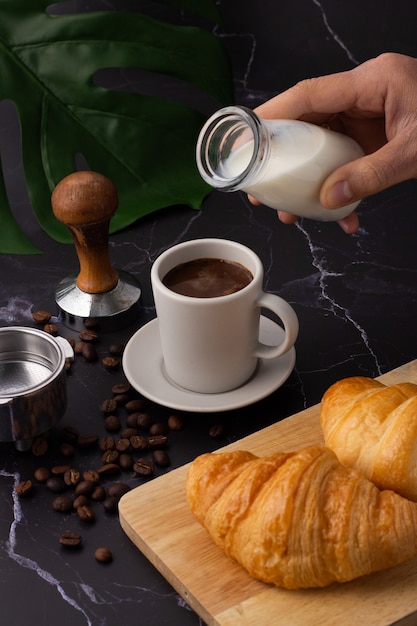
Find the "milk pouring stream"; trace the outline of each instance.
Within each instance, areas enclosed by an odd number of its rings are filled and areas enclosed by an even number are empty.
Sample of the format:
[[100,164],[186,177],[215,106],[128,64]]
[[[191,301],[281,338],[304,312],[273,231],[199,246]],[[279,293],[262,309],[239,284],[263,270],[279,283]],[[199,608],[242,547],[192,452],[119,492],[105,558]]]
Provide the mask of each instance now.
[[221,109],[211,116],[202,129],[198,138],[196,154],[198,169],[203,179],[213,187],[228,192],[240,190],[248,193],[267,206],[300,216],[322,221],[334,221],[346,216],[354,210],[359,202],[334,210],[326,210],[319,201],[319,194],[322,183],[329,174],[338,167],[364,155],[363,151],[357,143],[349,137],[315,125],[296,120],[261,120],[249,109],[237,105]]

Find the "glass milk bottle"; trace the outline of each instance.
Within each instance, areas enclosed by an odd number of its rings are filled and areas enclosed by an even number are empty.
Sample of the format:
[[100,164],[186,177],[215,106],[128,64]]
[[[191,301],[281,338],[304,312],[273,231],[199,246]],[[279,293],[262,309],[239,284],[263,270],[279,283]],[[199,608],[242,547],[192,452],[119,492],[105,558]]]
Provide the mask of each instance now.
[[355,141],[346,136],[313,124],[295,120],[261,120],[252,110],[239,106],[230,106],[221,109],[212,115],[201,130],[197,143],[196,155],[198,168],[202,178],[214,188],[227,192],[242,190],[267,206],[300,216],[322,221],[335,221],[351,213],[360,202],[356,202],[339,209],[329,210],[324,208],[319,201],[320,188],[326,177],[338,167],[364,155],[363,151]]

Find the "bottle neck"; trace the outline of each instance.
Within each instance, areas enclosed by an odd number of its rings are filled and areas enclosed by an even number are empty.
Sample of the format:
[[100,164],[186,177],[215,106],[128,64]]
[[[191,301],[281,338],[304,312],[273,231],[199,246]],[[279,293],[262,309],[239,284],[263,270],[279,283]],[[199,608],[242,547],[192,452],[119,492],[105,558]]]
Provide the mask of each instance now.
[[246,184],[256,176],[269,152],[269,136],[262,122],[253,111],[245,107],[237,106],[230,106],[221,109],[211,116],[201,130],[197,143],[196,152],[196,160],[200,174],[205,181],[213,187],[225,191],[235,191],[244,188]]

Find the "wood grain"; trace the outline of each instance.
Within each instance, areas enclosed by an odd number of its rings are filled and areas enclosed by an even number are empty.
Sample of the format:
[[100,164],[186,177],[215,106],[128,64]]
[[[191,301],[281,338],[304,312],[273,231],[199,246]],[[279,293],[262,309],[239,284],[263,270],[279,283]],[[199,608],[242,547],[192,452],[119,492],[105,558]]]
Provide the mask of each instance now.
[[[132,541],[206,623],[212,626],[307,626],[351,626],[357,621],[368,626],[408,625],[417,624],[417,558],[391,569],[341,585],[336,584],[324,589],[290,591],[269,586],[253,579],[239,566],[214,545],[206,532],[195,520],[190,511],[185,498],[185,478],[188,469],[186,465],[135,489],[122,497],[119,508],[121,526]],[[246,449],[258,455],[266,455],[280,450],[284,451],[295,450],[310,444],[323,443],[319,422],[320,405],[316,405],[223,448],[223,450]],[[385,384],[407,381],[417,383],[417,359],[380,377]]]

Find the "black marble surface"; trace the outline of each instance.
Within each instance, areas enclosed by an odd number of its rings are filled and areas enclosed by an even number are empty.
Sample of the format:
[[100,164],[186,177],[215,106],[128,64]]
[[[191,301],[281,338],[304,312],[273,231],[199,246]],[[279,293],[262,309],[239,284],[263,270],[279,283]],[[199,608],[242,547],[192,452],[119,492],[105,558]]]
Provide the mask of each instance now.
[[[192,460],[199,453],[215,449],[320,401],[324,390],[337,379],[352,375],[376,376],[417,357],[417,341],[414,324],[417,316],[416,181],[410,181],[364,201],[359,208],[361,227],[358,233],[348,237],[334,224],[324,224],[303,220],[292,226],[281,225],[272,209],[251,207],[243,195],[212,193],[198,212],[184,207],[173,207],[142,219],[136,225],[110,238],[110,254],[115,266],[136,275],[142,286],[142,308],[136,324],[117,333],[100,335],[97,347],[101,358],[113,341],[124,341],[155,316],[149,278],[151,263],[166,247],[193,237],[216,236],[237,240],[256,250],[265,265],[265,288],[289,300],[299,316],[300,333],[296,346],[296,366],[288,381],[268,398],[244,409],[218,414],[185,414],[185,429],[169,434],[170,468],[156,470],[159,475]],[[14,495],[14,485],[32,477],[36,466],[67,463],[58,453],[53,433],[47,455],[38,459],[30,452],[18,452],[12,444],[0,443],[0,591],[1,623],[72,626],[195,625],[203,623],[127,538],[120,527],[116,514],[107,514],[100,504],[95,505],[97,521],[89,526],[72,515],[52,511],[52,494],[41,484],[25,500]],[[304,77],[346,69],[387,49],[417,55],[414,25],[417,13],[412,1],[351,0],[348,4],[314,0],[294,2],[221,0],[218,4],[226,22],[219,32],[232,57],[237,102],[253,106]],[[0,143],[12,206],[33,241],[45,251],[41,256],[0,256],[0,325],[33,325],[31,311],[54,308],[54,289],[59,280],[78,269],[74,247],[50,241],[34,221],[22,180],[18,150],[13,140],[17,122],[3,104]],[[82,433],[107,435],[100,406],[114,383],[123,380],[123,371],[107,372],[100,363],[88,363],[77,357],[68,380],[69,406],[60,426],[73,425]],[[59,534],[68,528],[83,535],[83,549],[73,552],[60,549]],[[69,463],[82,469],[100,465],[99,451],[78,451]],[[94,561],[94,548],[105,545],[113,551],[114,562],[104,565]],[[155,422],[166,421],[172,411],[149,402],[147,410]],[[220,440],[209,437],[209,427],[219,422],[226,428]],[[142,480],[128,472],[117,478],[136,488]],[[60,335],[76,337],[76,333],[60,326]]]

